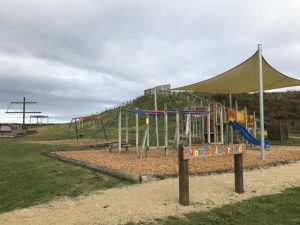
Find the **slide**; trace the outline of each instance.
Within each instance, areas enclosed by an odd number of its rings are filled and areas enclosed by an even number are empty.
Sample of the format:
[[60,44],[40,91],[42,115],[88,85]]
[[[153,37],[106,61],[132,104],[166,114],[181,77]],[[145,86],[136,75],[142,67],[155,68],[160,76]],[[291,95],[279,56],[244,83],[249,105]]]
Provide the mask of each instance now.
[[[238,130],[241,135],[251,144],[257,145],[261,145],[261,144],[260,140],[257,139],[252,136],[247,130],[247,129],[235,121],[230,121],[229,123],[234,129]],[[271,146],[269,142],[265,141],[265,145],[264,143],[265,148],[270,148]]]

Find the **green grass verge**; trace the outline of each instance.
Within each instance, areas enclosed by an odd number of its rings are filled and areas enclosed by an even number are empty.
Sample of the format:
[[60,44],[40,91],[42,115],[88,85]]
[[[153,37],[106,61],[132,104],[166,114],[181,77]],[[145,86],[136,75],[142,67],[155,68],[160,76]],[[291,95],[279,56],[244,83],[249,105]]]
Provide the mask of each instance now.
[[41,150],[62,150],[69,149],[71,146],[55,146],[32,144],[27,144],[20,142],[25,138],[17,139],[1,138],[0,144],[0,212],[4,212],[18,208],[22,208],[41,203],[51,200],[56,197],[63,196],[76,196],[87,193],[94,190],[110,188],[121,185],[128,184],[128,182],[113,178],[107,177],[95,172],[76,166],[58,161],[41,155]]
[[[300,224],[300,187],[286,189],[283,193],[265,196],[257,197],[247,200],[230,205],[226,205],[222,207],[206,212],[197,212],[186,214],[185,217],[180,219],[175,217],[171,217],[165,220],[156,219],[158,221],[146,224],[178,225],[233,225],[237,224],[241,225],[245,224],[250,225],[264,224],[281,225],[296,225]],[[135,223],[129,223],[126,225],[132,225]],[[137,223],[141,225],[146,223]]]
[[293,146],[296,145],[300,145],[300,138],[296,138],[291,137],[290,136],[288,140],[278,141],[270,141],[271,143],[271,145],[289,145]]

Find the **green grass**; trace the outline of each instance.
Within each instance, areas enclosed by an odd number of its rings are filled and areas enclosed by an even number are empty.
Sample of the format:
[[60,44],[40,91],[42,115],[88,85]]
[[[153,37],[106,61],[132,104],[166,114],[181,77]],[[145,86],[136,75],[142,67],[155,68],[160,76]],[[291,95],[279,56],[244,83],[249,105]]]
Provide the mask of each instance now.
[[289,137],[289,139],[288,140],[280,141],[270,141],[271,143],[271,145],[292,145],[290,146],[296,145],[300,145],[300,138],[295,138]]
[[20,141],[26,138],[17,138],[15,139],[1,138],[0,144],[0,212],[4,212],[19,208],[27,207],[32,205],[46,202],[60,196],[76,196],[87,193],[94,190],[105,189],[129,183],[118,179],[106,177],[98,173],[76,166],[58,161],[41,155],[40,150],[60,150],[69,149],[71,146],[55,146],[31,144],[25,144]]
[[[264,224],[281,225],[293,225],[300,224],[300,186],[295,188],[286,189],[283,193],[259,197],[257,197],[230,205],[226,205],[222,207],[206,212],[197,212],[186,214],[184,219],[180,219],[175,217],[171,217],[165,220],[156,219],[158,221],[148,224],[177,225],[220,225],[237,224],[241,225],[245,224],[250,225]],[[135,223],[129,223],[126,225],[132,225]],[[143,222],[138,224],[144,224]]]

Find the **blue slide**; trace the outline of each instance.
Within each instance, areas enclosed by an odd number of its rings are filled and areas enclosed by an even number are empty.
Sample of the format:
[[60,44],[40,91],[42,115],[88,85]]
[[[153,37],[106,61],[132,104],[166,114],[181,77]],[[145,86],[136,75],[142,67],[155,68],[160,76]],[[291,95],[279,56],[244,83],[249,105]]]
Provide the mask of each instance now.
[[[241,135],[251,144],[257,145],[261,145],[261,144],[260,140],[257,139],[252,136],[247,130],[247,129],[235,121],[230,121],[229,123],[234,129],[238,130]],[[271,146],[269,142],[267,141],[265,141],[265,145],[264,143],[265,148],[270,148]]]

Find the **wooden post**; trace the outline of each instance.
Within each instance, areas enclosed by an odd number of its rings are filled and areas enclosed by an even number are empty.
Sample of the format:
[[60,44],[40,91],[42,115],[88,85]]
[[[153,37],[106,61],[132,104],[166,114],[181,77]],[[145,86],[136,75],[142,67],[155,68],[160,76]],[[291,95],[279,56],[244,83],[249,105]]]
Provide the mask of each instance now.
[[189,174],[188,163],[188,159],[184,159],[184,151],[183,146],[181,143],[178,148],[178,156],[179,174],[179,203],[184,206],[190,205],[189,204]]
[[235,183],[235,192],[239,193],[240,194],[244,193],[243,175],[243,154],[235,154],[234,157],[234,165]]

